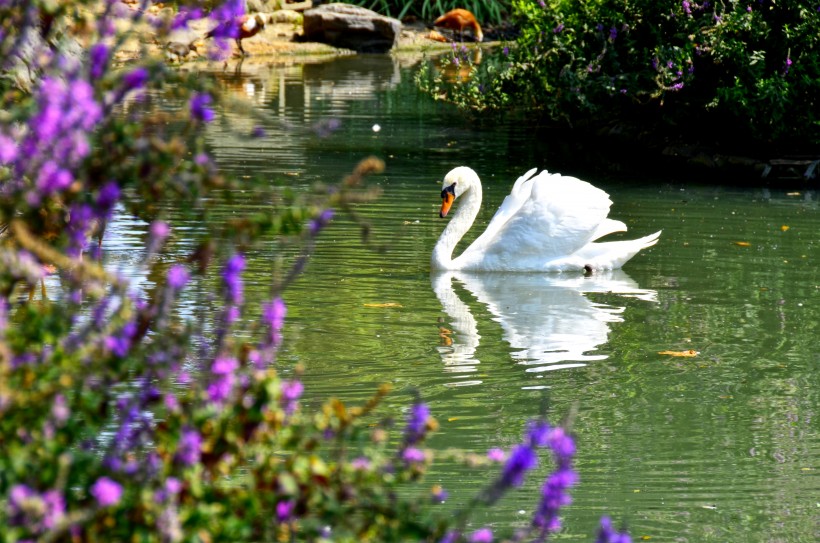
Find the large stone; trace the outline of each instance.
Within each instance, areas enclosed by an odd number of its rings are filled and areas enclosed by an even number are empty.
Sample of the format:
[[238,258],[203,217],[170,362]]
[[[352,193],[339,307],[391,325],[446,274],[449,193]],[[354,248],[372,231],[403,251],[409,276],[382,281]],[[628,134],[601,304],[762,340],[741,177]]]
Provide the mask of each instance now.
[[304,12],[304,40],[324,43],[337,47],[351,49],[360,52],[385,52],[390,50],[398,39],[401,29],[401,23],[396,19],[383,16],[362,7],[332,2]]

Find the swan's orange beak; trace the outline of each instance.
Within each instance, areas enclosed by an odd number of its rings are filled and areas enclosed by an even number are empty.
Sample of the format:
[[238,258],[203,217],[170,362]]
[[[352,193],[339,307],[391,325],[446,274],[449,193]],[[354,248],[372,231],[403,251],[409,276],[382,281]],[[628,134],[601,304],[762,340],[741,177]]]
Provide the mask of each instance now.
[[445,218],[449,211],[455,199],[455,184],[448,187],[442,191],[441,195],[442,199],[442,205],[440,211],[440,217]]

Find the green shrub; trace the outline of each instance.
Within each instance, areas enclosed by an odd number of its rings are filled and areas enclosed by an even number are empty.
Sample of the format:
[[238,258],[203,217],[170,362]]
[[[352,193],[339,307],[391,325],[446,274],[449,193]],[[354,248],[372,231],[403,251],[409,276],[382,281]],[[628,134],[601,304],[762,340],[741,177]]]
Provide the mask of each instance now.
[[725,2],[665,1],[636,0],[626,1],[598,0],[590,2],[514,0],[512,10],[522,33],[516,43],[496,52],[477,69],[472,85],[482,91],[467,93],[458,85],[446,84],[429,65],[419,80],[423,88],[436,96],[479,110],[511,107],[542,111],[548,118],[573,124],[622,122],[664,127],[690,138],[741,145],[753,143],[808,147],[820,141],[820,111],[816,99],[820,91],[820,8],[807,2],[758,0]]

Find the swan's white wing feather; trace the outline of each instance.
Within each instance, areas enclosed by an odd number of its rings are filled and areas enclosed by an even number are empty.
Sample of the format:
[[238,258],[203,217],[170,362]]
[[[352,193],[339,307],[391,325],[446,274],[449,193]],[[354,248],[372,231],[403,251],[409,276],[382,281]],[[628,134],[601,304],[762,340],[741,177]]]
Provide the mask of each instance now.
[[471,252],[484,251],[487,245],[493,243],[493,239],[498,231],[502,229],[507,222],[518,213],[521,208],[530,197],[534,185],[532,177],[538,169],[533,168],[518,178],[514,184],[510,194],[506,197],[488,224],[484,231],[461,255],[469,257]]
[[[484,240],[484,246],[477,248],[482,251],[484,265],[494,268],[524,267],[538,269],[546,261],[574,253],[590,242],[607,233],[625,228],[624,224],[617,221],[606,221],[611,202],[606,193],[585,182],[572,177],[543,172],[521,186],[517,194],[511,194],[508,198],[515,198],[519,205],[493,232],[487,231],[493,238]],[[525,193],[527,199],[519,201]]]

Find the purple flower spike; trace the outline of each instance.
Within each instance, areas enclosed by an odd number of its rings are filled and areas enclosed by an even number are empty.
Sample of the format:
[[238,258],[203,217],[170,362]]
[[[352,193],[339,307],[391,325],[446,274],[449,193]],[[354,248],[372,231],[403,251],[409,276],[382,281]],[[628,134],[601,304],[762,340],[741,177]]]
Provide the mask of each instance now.
[[234,372],[238,367],[238,361],[230,357],[219,357],[213,363],[211,369],[214,378],[207,388],[208,396],[211,402],[218,403],[224,402],[231,394],[236,379]]
[[482,528],[470,534],[469,539],[469,543],[492,543],[493,539],[493,535],[492,531],[488,528]]
[[292,501],[283,501],[276,504],[276,514],[278,522],[283,523],[291,520],[293,516],[293,511],[296,504]]
[[95,80],[103,76],[108,59],[108,55],[109,49],[104,43],[96,43],[91,48],[89,53],[90,61],[90,74],[92,79]]
[[431,417],[429,407],[425,404],[421,402],[417,402],[412,406],[405,430],[405,442],[406,446],[414,445],[423,439],[427,431],[428,423]]
[[263,305],[263,318],[273,331],[280,331],[284,325],[284,321],[287,311],[286,305],[281,298],[277,297],[272,302]]
[[324,228],[328,225],[334,214],[334,210],[329,208],[324,210],[315,218],[310,221],[309,226],[309,230],[311,235],[315,236]]
[[608,516],[603,516],[601,519],[599,532],[595,543],[631,543],[632,539],[626,531],[618,533],[613,527],[611,520]]
[[424,451],[415,447],[407,447],[402,453],[402,458],[406,464],[415,464],[424,462],[426,458]]
[[528,424],[526,439],[533,447],[543,447],[548,445],[551,428],[549,424],[544,421],[533,421]]
[[304,390],[304,385],[299,381],[294,380],[290,381],[283,381],[280,386],[281,394],[281,400],[283,408],[286,414],[290,415],[294,413],[298,405],[298,401]]
[[507,461],[504,466],[501,478],[501,483],[506,487],[517,487],[523,484],[525,474],[537,465],[537,455],[531,447],[526,445],[520,444],[513,448]]
[[201,449],[202,439],[199,433],[195,429],[187,428],[182,431],[179,442],[179,446],[175,458],[181,464],[187,466],[191,466],[199,462],[201,455]]
[[191,118],[195,120],[207,123],[212,121],[214,119],[215,115],[214,111],[209,107],[213,100],[209,94],[205,93],[197,93],[191,98],[190,105],[190,110]]
[[244,256],[241,254],[235,254],[227,261],[223,273],[223,281],[226,291],[226,296],[229,302],[235,305],[241,305],[243,300],[243,287],[241,275],[246,265]]
[[147,69],[143,67],[139,67],[128,73],[123,78],[123,85],[126,91],[140,89],[144,87],[148,81],[149,77],[149,73]]
[[121,191],[116,181],[109,181],[103,185],[100,189],[97,197],[96,206],[101,216],[106,219],[110,218],[113,209],[120,197]]
[[123,492],[123,487],[115,481],[107,477],[101,477],[91,487],[90,492],[97,502],[100,507],[107,507],[115,505],[120,502]]
[[8,164],[13,162],[18,157],[18,149],[17,142],[12,138],[0,132],[0,164]]
[[167,283],[169,287],[175,290],[181,290],[190,279],[190,275],[186,268],[182,265],[177,264],[171,267],[168,273]]

